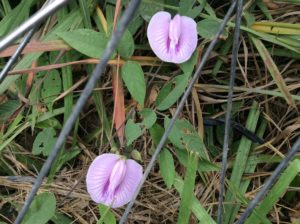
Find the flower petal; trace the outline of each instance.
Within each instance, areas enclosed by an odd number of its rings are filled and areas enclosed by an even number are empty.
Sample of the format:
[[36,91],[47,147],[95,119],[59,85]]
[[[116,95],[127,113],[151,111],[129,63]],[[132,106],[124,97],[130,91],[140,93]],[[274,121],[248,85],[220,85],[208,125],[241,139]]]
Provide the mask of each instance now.
[[172,61],[175,63],[182,63],[188,60],[191,56],[195,50],[197,46],[197,39],[198,41],[197,32],[197,25],[195,21],[189,17],[183,16],[181,16],[181,34],[178,46],[178,51],[172,57]]
[[108,182],[113,168],[116,163],[120,158],[121,157],[115,154],[114,154],[106,153],[108,154],[103,154],[99,156],[93,161],[88,170],[86,178],[87,190],[91,197],[94,202],[98,203],[105,203],[107,199],[105,196],[105,186]]
[[147,33],[148,40],[151,47],[154,52],[160,59],[164,61],[171,62],[171,58],[169,53],[168,52],[169,27],[170,26],[171,16],[168,12],[164,12],[162,11],[157,13],[151,18],[151,19],[148,26]]
[[126,174],[123,181],[118,188],[115,193],[115,199],[113,203],[112,208],[115,208],[120,207],[126,204],[132,199],[133,195],[139,184],[141,180],[143,172],[142,166],[133,160],[130,159],[126,161],[127,166],[126,170]]

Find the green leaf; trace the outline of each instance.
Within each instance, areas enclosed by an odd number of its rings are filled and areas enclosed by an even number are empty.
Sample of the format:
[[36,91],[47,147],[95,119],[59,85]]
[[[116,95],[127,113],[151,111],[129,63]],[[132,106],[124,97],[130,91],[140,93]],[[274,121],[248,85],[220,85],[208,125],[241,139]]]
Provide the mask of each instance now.
[[120,55],[124,58],[128,58],[132,56],[134,52],[135,47],[134,42],[134,40],[131,33],[126,29],[117,47],[117,50]]
[[[213,219],[205,209],[194,195],[192,195],[192,197],[191,204],[192,202],[191,209],[192,211],[199,221],[199,223],[211,224],[215,224],[215,222]],[[178,175],[177,174],[174,182],[174,186],[179,193],[181,195],[182,195],[183,187],[184,183],[180,176]]]
[[53,70],[46,75],[41,91],[41,95],[43,99],[43,102],[48,105],[47,106],[51,111],[52,109],[53,100],[60,94],[62,88],[62,84],[60,75],[58,71],[57,70]]
[[17,108],[21,105],[19,100],[7,100],[9,101],[4,102],[6,103],[0,104],[0,120],[3,121],[4,121],[15,112]]
[[173,157],[171,153],[167,149],[163,149],[160,153],[159,158],[159,165],[161,174],[167,187],[169,188],[173,185],[175,177],[175,169]]
[[67,216],[63,214],[58,213],[54,213],[56,214],[51,218],[51,221],[55,223],[56,224],[70,224],[75,222],[72,220]]
[[40,132],[35,139],[33,146],[32,153],[35,155],[43,154],[44,156],[48,156],[51,152],[56,140],[56,138],[54,137],[56,134],[55,130],[52,128],[47,128]]
[[69,45],[76,50],[83,54],[93,58],[100,58],[102,55],[107,44],[108,40],[105,34],[103,33],[97,32],[90,29],[76,29],[78,30],[57,33],[57,35],[61,38]]
[[194,3],[195,3],[195,0],[180,0],[179,5],[179,11],[180,15],[183,15],[192,8]]
[[32,4],[35,0],[29,0],[25,1],[20,1],[21,3],[6,15],[0,22],[0,28],[1,26],[0,32],[0,34],[1,40],[4,35],[9,33],[10,32],[15,28],[21,24],[26,18],[29,14],[30,8]]
[[151,109],[147,108],[145,108],[139,112],[142,117],[143,117],[143,121],[140,123],[143,125],[148,129],[152,127],[156,121],[157,117],[155,112]]
[[[162,6],[158,4],[154,4],[150,2],[142,1],[139,8],[139,12],[143,19],[149,22],[151,18],[156,12],[161,11],[164,9],[163,6]],[[159,3],[164,3],[164,0],[157,0],[154,2]]]
[[136,62],[132,61],[127,61],[122,67],[121,72],[123,80],[129,91],[131,95],[142,107],[144,106],[144,102],[146,91],[146,86],[144,78],[144,73],[140,65]]
[[135,140],[143,134],[143,130],[141,128],[139,124],[134,123],[132,119],[128,119],[128,120],[125,127],[125,134],[127,142],[127,146],[131,145],[134,140]]
[[[158,111],[159,110],[165,110],[171,107],[180,97],[184,91],[187,85],[188,85],[189,77],[188,75],[178,75],[180,76],[176,76],[171,82],[175,81],[175,86],[171,91],[170,89],[170,85],[165,86],[160,92],[157,99],[156,103]],[[169,90],[170,90],[170,92],[166,91]]]
[[164,132],[164,128],[162,127],[158,124],[154,124],[149,130],[151,136],[152,142],[153,140],[154,145],[158,145]]
[[[204,172],[219,171],[220,169],[220,167],[219,167],[213,163],[201,157],[199,159],[198,167],[198,171],[200,172]],[[181,149],[175,148],[176,152],[176,154],[175,154],[179,161],[183,166],[187,166],[188,162],[188,157],[189,151],[185,150],[186,149]]]
[[57,118],[50,118],[46,120],[35,125],[35,127],[42,129],[51,128],[57,129],[61,129],[62,127],[61,123],[60,122]]
[[142,157],[140,152],[137,150],[132,150],[130,154],[133,159],[137,161],[142,161]]
[[183,189],[180,196],[181,196],[180,209],[179,207],[178,223],[189,223],[189,219],[191,211],[192,205],[192,201],[194,193],[195,180],[196,178],[198,161],[198,157],[196,153],[192,153],[189,155],[186,173],[185,175]]
[[[194,128],[187,120],[183,119],[176,121],[173,128],[168,137],[172,144],[178,148],[188,150],[189,152],[194,151],[192,152],[197,152],[201,157],[202,158],[207,159],[207,155],[206,154],[204,145],[202,140]],[[171,120],[167,117],[165,117],[164,124],[165,129],[167,128]]]
[[45,192],[40,194],[35,197],[29,209],[26,214],[22,223],[23,224],[44,224],[48,222],[55,214],[56,204],[56,200],[54,194],[53,194],[49,192]]
[[143,109],[143,110],[139,112],[140,116],[144,119],[139,123],[133,123],[135,122],[131,119],[128,119],[128,120],[125,127],[125,134],[127,141],[127,146],[128,146],[135,140],[141,136],[145,130],[151,128],[155,122],[157,118],[156,114],[155,113],[152,109],[146,108]]
[[101,217],[100,220],[98,220],[97,224],[103,223],[106,224],[114,224],[116,223],[116,219],[112,212],[110,211],[110,207],[108,207],[102,204],[99,204],[98,208],[99,208],[100,213]]
[[[216,21],[212,19],[204,19],[197,23],[197,30],[199,35],[204,38],[209,39],[213,39],[214,37],[217,33],[221,24],[219,21]],[[221,36],[226,39],[228,36],[228,32],[226,31],[225,30]]]
[[81,151],[81,150],[74,148],[76,149],[66,150],[61,150],[53,165],[52,165],[48,179],[48,182],[51,182],[53,180],[55,173],[59,171],[63,165],[69,161],[77,156]]
[[286,100],[289,105],[295,107],[296,105],[294,100],[290,92],[289,88],[288,88],[282,75],[265,46],[260,39],[254,37],[250,35],[250,38],[259,53],[265,64],[274,81],[284,96]]
[[[288,167],[281,175],[279,179],[265,198],[256,209],[259,213],[265,216],[266,216],[271,209],[275,206],[280,197],[286,192],[289,186],[296,176],[299,175],[300,171],[300,162],[297,158],[296,160],[292,161]],[[260,218],[254,213],[252,213],[248,220],[247,218],[246,224],[250,224],[255,223],[259,224],[260,222]]]
[[192,55],[190,59],[187,61],[179,65],[182,70],[186,75],[191,76],[192,73],[197,62],[197,51],[195,51]]

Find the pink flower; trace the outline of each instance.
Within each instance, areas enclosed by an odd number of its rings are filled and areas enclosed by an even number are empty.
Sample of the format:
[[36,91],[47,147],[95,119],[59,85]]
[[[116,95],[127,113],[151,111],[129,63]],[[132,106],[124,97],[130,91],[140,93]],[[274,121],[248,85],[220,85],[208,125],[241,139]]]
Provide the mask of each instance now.
[[91,197],[94,202],[104,204],[113,208],[121,207],[130,201],[142,177],[142,166],[133,160],[129,159],[127,160],[118,155],[114,154],[107,153],[99,156],[93,161],[88,170],[86,178],[87,190]]
[[148,39],[151,47],[155,54],[162,60],[167,62],[180,63],[187,61],[195,50],[197,46],[197,26],[195,21],[189,17],[177,15],[171,20],[171,15],[167,12],[162,11],[156,13],[151,19],[148,26],[147,33]]

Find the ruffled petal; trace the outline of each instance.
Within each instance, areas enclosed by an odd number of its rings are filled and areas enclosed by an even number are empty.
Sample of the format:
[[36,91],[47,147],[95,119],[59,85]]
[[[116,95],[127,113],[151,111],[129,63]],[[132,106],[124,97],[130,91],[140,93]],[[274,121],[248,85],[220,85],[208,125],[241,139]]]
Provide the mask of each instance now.
[[171,62],[171,58],[169,52],[168,54],[169,28],[171,19],[171,15],[167,12],[165,12],[161,11],[161,12],[156,13],[151,19],[148,26],[147,33],[148,40],[151,47],[154,52],[160,59],[164,61]]
[[86,178],[87,190],[91,197],[94,202],[98,203],[102,203],[106,204],[107,202],[106,188],[108,187],[107,185],[114,166],[120,158],[121,157],[115,154],[114,154],[106,153],[108,154],[103,154],[99,156],[93,161],[88,170]]
[[134,193],[137,188],[139,183],[140,183],[143,173],[143,171],[142,166],[133,160],[130,159],[126,161],[127,166],[126,169],[126,174],[123,181],[115,192],[115,199],[113,203],[112,208],[117,208],[122,206],[128,203],[132,198]]
[[172,57],[172,61],[175,63],[182,63],[188,60],[191,56],[195,50],[197,46],[197,39],[198,41],[197,32],[197,26],[196,22],[192,19],[188,17],[184,16],[181,16],[181,34],[177,48],[177,52]]

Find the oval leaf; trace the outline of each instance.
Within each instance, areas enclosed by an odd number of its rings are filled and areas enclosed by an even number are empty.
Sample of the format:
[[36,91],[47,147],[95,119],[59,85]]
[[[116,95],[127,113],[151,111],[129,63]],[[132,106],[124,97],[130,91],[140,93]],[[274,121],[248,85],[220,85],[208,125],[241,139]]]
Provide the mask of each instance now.
[[132,56],[134,52],[135,45],[134,44],[134,40],[131,33],[127,30],[126,29],[117,47],[117,50],[120,55],[124,58],[128,58]]
[[48,156],[50,153],[55,143],[56,139],[54,136],[57,134],[53,128],[47,128],[40,132],[35,139],[33,146],[32,152],[34,155],[38,155],[42,153],[44,156]]
[[143,130],[141,128],[139,124],[134,123],[132,119],[129,119],[126,124],[125,129],[125,134],[127,142],[127,146],[129,146],[135,140],[143,134]]
[[52,193],[48,192],[46,192],[40,194],[36,196],[26,214],[22,223],[25,224],[44,224],[48,222],[55,214],[56,205],[56,201],[55,197]]
[[173,185],[175,177],[175,169],[173,157],[171,153],[167,149],[163,149],[160,154],[159,159],[159,165],[161,174],[167,187],[169,188]]
[[[156,102],[158,111],[159,110],[165,110],[172,106],[180,97],[184,91],[187,85],[188,85],[189,77],[188,75],[178,75],[180,76],[176,76],[173,81],[175,81],[175,87],[169,92],[166,91],[165,88],[169,90],[170,89],[170,85],[166,85],[160,92],[157,99],[158,101]],[[163,94],[164,96],[161,95]]]
[[142,69],[140,65],[138,63],[131,61],[129,61],[123,65],[121,71],[123,80],[128,89],[128,90],[133,98],[143,107],[144,106],[144,102],[146,91],[146,86],[144,78],[144,74]]
[[[214,37],[217,33],[221,24],[220,22],[210,19],[205,19],[197,23],[197,30],[199,35],[204,38],[209,39],[213,39]],[[221,36],[226,39],[228,36],[227,30],[226,32],[225,30]]]
[[76,50],[83,54],[93,58],[100,58],[102,55],[107,44],[108,40],[105,34],[91,30],[92,29],[79,29],[74,31],[62,32],[58,33],[57,35],[61,38],[69,45]]

